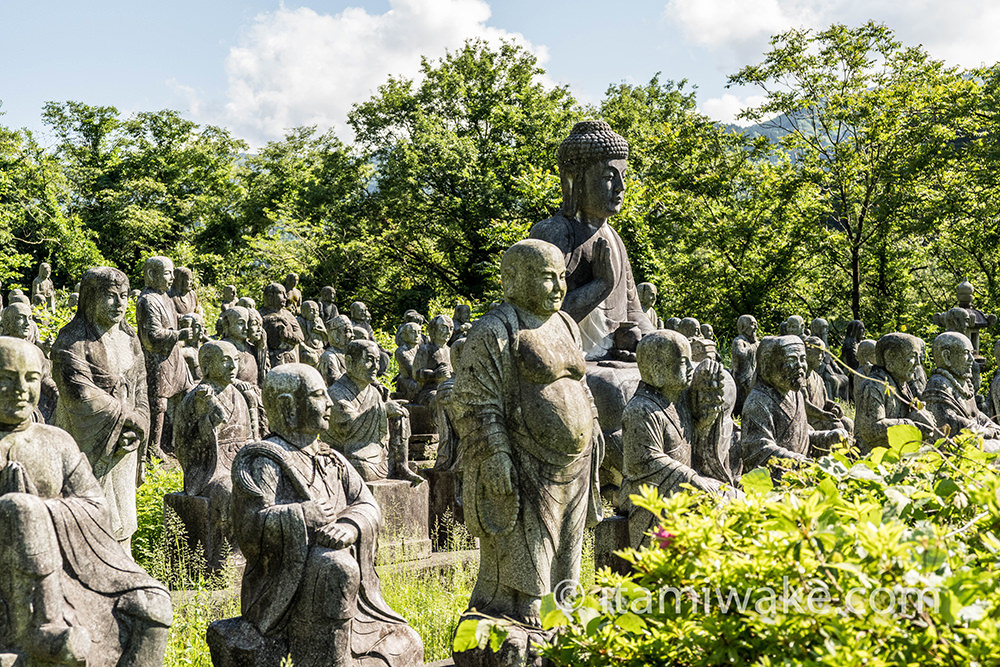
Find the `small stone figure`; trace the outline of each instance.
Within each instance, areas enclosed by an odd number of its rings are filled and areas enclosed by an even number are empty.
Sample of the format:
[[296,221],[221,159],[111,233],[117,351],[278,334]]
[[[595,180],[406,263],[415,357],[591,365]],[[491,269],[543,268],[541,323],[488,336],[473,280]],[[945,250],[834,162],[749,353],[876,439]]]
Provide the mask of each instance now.
[[79,299],[79,292],[74,292],[69,295],[67,306],[71,310],[77,307]]
[[223,289],[222,300],[220,304],[220,313],[224,313],[231,308],[237,305],[238,296],[236,287],[233,285],[226,285]]
[[974,349],[970,340],[961,334],[946,331],[934,339],[932,351],[935,366],[922,397],[929,412],[933,415],[939,429],[948,427],[950,435],[957,435],[962,429],[968,429],[984,437],[984,449],[991,452],[1000,450],[1000,426],[979,410],[971,381]]
[[801,316],[795,315],[791,315],[779,326],[779,331],[782,336],[787,335],[793,335],[802,338],[808,334],[804,320]]
[[655,285],[649,282],[643,282],[636,286],[638,296],[642,309],[653,326],[658,329],[664,329],[663,319],[659,317],[655,310],[655,306],[658,296],[658,291]]
[[997,316],[992,314],[987,315],[973,305],[974,291],[973,285],[969,281],[964,281],[957,286],[956,291],[957,308],[968,311],[969,321],[968,331],[960,331],[951,327],[946,323],[950,311],[945,313],[939,313],[934,316],[934,323],[950,331],[957,331],[968,337],[973,345],[974,353],[979,363],[983,360],[980,356],[980,330],[994,326],[997,321]]
[[199,350],[202,343],[210,340],[204,331],[204,321],[201,315],[194,313],[189,313],[178,318],[178,325],[180,329],[191,329],[191,336],[180,344],[181,353],[188,368],[194,382],[201,381],[202,373],[199,363]]
[[264,305],[259,311],[262,318],[269,354],[269,361],[272,368],[285,363],[297,363],[299,359],[299,346],[304,340],[302,332],[296,317],[285,307],[287,302],[285,286],[272,281],[264,289]]
[[349,318],[345,315],[337,315],[329,322],[329,345],[320,358],[318,365],[318,369],[329,387],[346,372],[345,354],[347,346],[354,338],[354,329]]
[[376,379],[379,356],[378,346],[373,342],[362,339],[353,341],[347,345],[345,357],[346,372],[329,387],[329,393],[334,405],[328,429],[320,438],[343,454],[367,482],[389,478],[405,480],[417,485],[425,480],[409,470],[408,449],[409,430],[408,413],[401,403],[388,398],[388,392]]
[[619,323],[625,321],[636,322],[643,334],[655,331],[640,302],[626,248],[618,234],[607,223],[608,219],[620,211],[624,200],[625,178],[629,148],[625,139],[613,131],[606,121],[593,120],[576,123],[568,136],[558,147],[558,161],[563,200],[560,211],[554,216],[534,224],[529,237],[552,243],[562,251],[567,272],[567,290],[562,306],[579,325],[583,350],[589,358],[603,358],[612,346],[612,336]]
[[898,424],[916,425],[926,437],[933,437],[935,423],[933,415],[913,406],[914,397],[908,385],[919,359],[920,339],[905,333],[894,332],[881,337],[876,344],[875,363],[870,373],[871,379],[862,383],[856,406],[855,434],[861,454],[866,454],[876,447],[888,447],[888,427]]
[[300,314],[297,318],[304,339],[299,348],[300,361],[314,367],[318,366],[319,360],[328,342],[328,334],[327,329],[321,317],[319,305],[315,301],[307,300],[301,303]]
[[127,548],[132,534],[137,530],[136,484],[142,480],[144,451],[150,429],[150,408],[147,397],[146,365],[139,337],[125,320],[129,289],[128,278],[121,272],[111,267],[98,267],[86,271],[81,282],[81,298],[76,316],[59,333],[52,350],[52,374],[60,394],[54,422],[72,436],[88,459],[107,501],[112,535]]
[[438,315],[432,319],[428,327],[429,331],[430,341],[419,347],[415,355],[413,363],[413,374],[418,386],[418,391],[415,402],[421,405],[430,405],[434,398],[438,385],[453,376],[448,345],[453,329],[453,324],[451,318],[445,315]]
[[41,381],[41,392],[36,420],[50,424],[54,422],[55,411],[58,398],[58,389],[51,375],[51,365],[49,359],[44,356],[45,350],[39,340],[38,327],[34,320],[32,308],[24,304],[16,303],[4,308],[0,317],[0,335],[13,337],[22,339],[34,344],[43,352],[42,364],[43,374]]
[[505,303],[475,321],[460,358],[451,401],[459,439],[464,515],[469,532],[480,539],[480,569],[467,614],[506,617],[534,627],[540,627],[540,601],[560,581],[578,581],[585,526],[594,526],[601,518],[599,472],[604,440],[585,378],[587,368],[576,323],[567,312],[560,310],[567,291],[563,250],[543,241],[531,239],[516,243],[502,255],[500,270]]
[[856,355],[857,359],[859,365],[857,369],[859,376],[854,378],[854,382],[852,399],[856,406],[860,396],[860,390],[863,383],[871,377],[872,370],[875,361],[876,341],[872,339],[864,339],[858,343]]
[[[342,455],[316,439],[328,429],[331,403],[319,372],[304,364],[291,364],[275,368],[266,376],[262,391],[273,434],[267,439],[247,445],[237,455],[233,465],[234,522],[238,542],[247,563],[242,582],[241,600],[242,618],[217,622],[209,628],[208,637],[215,665],[255,664],[264,667],[278,667],[287,654],[296,667],[347,666],[377,661],[393,667],[415,667],[422,663],[423,647],[420,638],[383,600],[373,560],[383,515],[364,481]],[[262,636],[261,653],[248,662],[243,649],[248,635]]]
[[467,304],[461,304],[456,305],[452,318],[453,324],[453,333],[448,342],[449,347],[454,344],[457,340],[466,336],[471,326],[471,307]]
[[191,338],[194,332],[179,327],[178,316],[173,302],[167,293],[173,282],[173,263],[169,258],[156,256],[148,259],[144,265],[145,286],[137,302],[136,311],[137,328],[145,359],[150,411],[149,454],[162,459],[166,457],[161,445],[172,443],[171,424],[166,420],[168,403],[174,396],[183,397],[193,385],[193,380],[179,344]]
[[194,279],[193,272],[188,267],[177,267],[174,272],[174,281],[168,293],[179,317],[190,314],[196,314],[204,318],[204,313],[194,289]]
[[290,273],[286,275],[283,285],[286,292],[286,301],[283,307],[297,317],[300,313],[300,308],[303,300],[301,292],[297,286],[299,282],[299,277],[297,273]]
[[[28,341],[0,337],[0,535],[0,608],[4,608],[0,653],[5,654],[5,665],[161,665],[172,619],[170,595],[165,588],[134,563],[113,537],[102,490],[74,439],[60,428],[30,423],[40,391],[42,353]],[[122,296],[127,300],[127,284]]]
[[414,322],[407,322],[400,326],[398,335],[399,345],[394,352],[394,357],[397,363],[398,373],[396,380],[396,394],[398,398],[411,402],[415,400],[418,390],[418,385],[414,375],[414,359],[419,347],[420,331],[419,325]]
[[33,279],[31,291],[33,299],[40,295],[43,299],[44,307],[51,313],[55,313],[55,290],[53,282],[51,279],[51,266],[47,263],[40,263],[37,276]]
[[679,331],[680,318],[672,317],[665,320],[663,327],[664,329],[669,330]]
[[358,301],[351,304],[350,309],[350,319],[353,327],[363,329],[366,333],[365,339],[374,340],[373,330],[370,321],[370,315],[367,306],[362,302]]
[[804,395],[802,391],[806,378],[807,367],[805,346],[801,338],[794,334],[775,337],[769,336],[763,338],[758,349],[758,377],[745,403],[742,418],[742,447],[744,468],[749,469],[765,465],[773,457],[804,460],[816,453],[827,451],[835,442],[848,439],[848,433],[840,429],[816,431],[810,428],[806,414]]
[[232,344],[237,351],[237,379],[259,386],[259,378],[256,352],[249,343],[250,311],[240,306],[235,306],[221,313],[223,341]]
[[[663,496],[680,490],[680,484],[689,484],[701,490],[721,495],[724,484],[734,488],[741,472],[741,458],[738,450],[731,456],[733,428],[731,410],[735,400],[735,388],[731,381],[727,385],[722,366],[716,360],[707,360],[698,365],[698,372],[693,374],[689,343],[679,332],[659,331],[644,337],[638,344],[637,355],[642,381],[625,409],[623,420],[624,475],[620,505],[629,518],[630,544],[638,549],[657,520],[650,512],[632,505],[629,496],[640,492],[640,487],[645,484],[657,487]],[[691,386],[697,374],[700,386]]]
[[[826,385],[828,395],[833,398],[838,398],[844,401],[848,401],[848,395],[849,380],[846,374],[837,368],[836,363],[830,353],[825,351],[820,366],[817,372]],[[814,318],[810,327],[811,335],[820,339],[825,349],[829,350],[828,335],[830,326],[824,318]]]
[[232,485],[231,468],[237,452],[246,444],[260,438],[255,386],[238,380],[239,353],[234,345],[223,341],[211,341],[199,349],[200,365],[204,373],[204,379],[184,397],[177,409],[177,425],[174,430],[174,450],[184,472],[184,493],[189,496],[200,496],[208,499],[207,525],[211,535],[206,560],[210,567],[220,567],[224,556],[222,545],[235,546],[230,506]]
[[[972,335],[975,330],[976,316],[972,311],[964,308],[956,307],[942,314],[942,322],[946,332],[958,333],[972,340]],[[977,395],[981,387],[981,367],[978,359],[975,360],[972,370],[972,384]],[[918,367],[923,370],[922,363],[918,363]],[[913,379],[917,380],[916,370]],[[926,386],[926,377],[924,377],[924,386]],[[911,380],[911,389],[913,389],[913,384]],[[923,357],[923,349],[920,356]],[[935,322],[939,321],[936,317]]]
[[692,317],[686,317],[681,319],[678,325],[678,331],[686,337],[690,341],[701,337],[701,326],[697,319]]
[[825,383],[818,372],[824,362],[824,358],[828,353],[822,340],[816,336],[809,336],[804,339],[806,347],[806,355],[808,371],[805,383],[803,388],[807,418],[811,428],[818,431],[837,429],[842,429],[851,434],[854,430],[854,425],[851,419],[845,416],[843,408],[834,401],[830,400]]
[[320,294],[320,303],[319,301],[321,319],[328,327],[331,320],[335,317],[339,315],[339,310],[335,302],[336,298],[336,290],[331,286],[322,286]]
[[734,338],[731,349],[732,367],[733,376],[737,386],[737,397],[734,409],[734,416],[742,413],[743,405],[753,385],[757,365],[756,356],[759,343],[757,336],[758,327],[756,319],[751,315],[741,315],[737,320],[737,329],[738,335]]

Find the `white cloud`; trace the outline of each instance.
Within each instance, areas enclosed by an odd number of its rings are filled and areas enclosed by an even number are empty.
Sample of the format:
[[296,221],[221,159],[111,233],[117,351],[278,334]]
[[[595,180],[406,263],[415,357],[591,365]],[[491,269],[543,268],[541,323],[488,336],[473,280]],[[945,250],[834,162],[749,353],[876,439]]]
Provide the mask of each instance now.
[[744,109],[760,105],[767,99],[763,96],[753,95],[742,97],[729,93],[725,93],[720,97],[706,99],[699,104],[699,111],[714,120],[726,123],[734,123],[744,126],[752,123],[736,119],[737,114]]
[[348,140],[347,114],[353,104],[370,98],[390,74],[412,78],[418,75],[421,55],[434,59],[461,47],[466,39],[478,37],[497,43],[501,38],[516,40],[544,60],[545,50],[532,46],[522,36],[485,25],[490,16],[490,7],[484,0],[390,0],[390,9],[383,14],[371,14],[360,8],[348,8],[335,15],[323,14],[306,7],[278,10],[258,15],[237,46],[231,48],[225,65],[228,82],[225,105],[200,103],[205,121],[223,124],[255,145],[282,137],[288,128],[314,124],[325,130],[333,124],[341,137]]

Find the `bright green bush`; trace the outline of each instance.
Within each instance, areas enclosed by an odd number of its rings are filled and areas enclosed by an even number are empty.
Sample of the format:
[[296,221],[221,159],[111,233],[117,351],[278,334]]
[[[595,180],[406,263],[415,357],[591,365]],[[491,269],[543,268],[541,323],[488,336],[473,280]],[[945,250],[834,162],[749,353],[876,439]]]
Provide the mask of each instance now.
[[891,449],[879,448],[858,462],[840,452],[787,474],[778,488],[764,469],[744,476],[745,498],[720,503],[703,494],[683,493],[660,499],[652,489],[638,502],[662,518],[650,548],[625,552],[637,571],[631,579],[599,572],[596,585],[569,610],[546,604],[545,624],[560,629],[545,653],[558,665],[907,665],[986,665],[1000,662],[1000,596],[996,596],[1000,521],[1000,479],[991,463],[996,456],[982,452],[972,436],[920,446],[912,442],[908,427],[894,427]]

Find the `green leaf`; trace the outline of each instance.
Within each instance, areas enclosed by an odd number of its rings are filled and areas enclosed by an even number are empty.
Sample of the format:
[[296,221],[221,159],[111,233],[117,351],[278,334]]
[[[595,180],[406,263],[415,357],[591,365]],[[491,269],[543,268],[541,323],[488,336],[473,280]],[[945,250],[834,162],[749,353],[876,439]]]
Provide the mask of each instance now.
[[919,429],[913,425],[905,424],[898,424],[889,427],[887,431],[889,445],[891,449],[902,454],[908,451],[916,451],[913,447],[913,443],[917,444],[917,449],[922,441],[922,435]]
[[466,619],[461,622],[456,630],[452,648],[454,652],[461,652],[480,648],[478,633],[478,627],[481,619]]
[[745,492],[755,495],[762,495],[772,491],[774,487],[770,472],[764,468],[756,468],[747,473],[742,476],[741,481],[742,486]]
[[548,630],[557,627],[562,627],[569,624],[570,620],[561,609],[555,609],[550,611],[542,616],[542,625],[543,629]]
[[620,616],[615,620],[614,625],[628,632],[637,633],[645,629],[646,625],[645,621],[639,616],[631,612],[627,612]]
[[494,653],[498,653],[509,634],[508,629],[498,624],[491,624],[491,627],[489,635],[489,646]]

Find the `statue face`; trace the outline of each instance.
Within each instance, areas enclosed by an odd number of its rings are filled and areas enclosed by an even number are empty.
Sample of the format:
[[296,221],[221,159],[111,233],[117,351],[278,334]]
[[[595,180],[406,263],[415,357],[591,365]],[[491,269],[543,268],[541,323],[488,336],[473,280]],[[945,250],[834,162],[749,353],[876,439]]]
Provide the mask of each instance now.
[[287,298],[285,288],[280,285],[265,290],[264,297],[267,307],[274,309],[280,309],[286,304]]
[[402,338],[405,343],[410,346],[416,345],[419,339],[419,328],[415,326],[408,326],[403,326]]
[[741,329],[740,333],[746,337],[751,342],[755,342],[758,329],[758,324],[755,318],[751,317],[744,321],[744,323]]
[[11,314],[6,315],[4,319],[4,323],[6,331],[4,334],[23,339],[27,339],[31,333],[33,320],[30,309],[21,304],[17,304],[7,307],[12,309]]
[[819,348],[810,346],[806,348],[806,360],[809,371],[816,371],[821,365],[824,355],[824,351]]
[[690,349],[679,345],[675,353],[666,355],[664,359],[663,379],[664,383],[661,388],[664,393],[678,393],[690,386],[693,375],[693,366]]
[[567,290],[565,264],[561,261],[556,262],[554,257],[546,257],[540,261],[536,260],[524,267],[522,274],[519,278],[515,304],[520,307],[536,315],[546,317],[555,313],[560,309]]
[[647,310],[654,306],[657,299],[657,295],[650,285],[643,283],[638,288],[638,295],[642,309]]
[[345,355],[345,359],[346,373],[354,383],[360,387],[366,386],[375,381],[379,365],[379,355],[374,346],[366,345],[364,353],[357,356]]
[[332,340],[332,344],[336,347],[342,350],[346,347],[349,342],[354,339],[354,331],[352,326],[350,320],[341,315],[333,321],[330,332]]
[[50,266],[46,263],[42,263],[39,268],[39,276],[44,279],[46,279],[50,276],[51,272]]
[[579,205],[579,213],[581,217],[590,220],[604,220],[620,211],[623,204],[625,187],[624,178],[627,168],[627,161],[623,159],[598,161],[588,167],[584,173],[581,195]]
[[965,379],[971,377],[974,358],[971,344],[967,339],[961,341],[961,345],[955,344],[941,351],[944,369],[949,371],[958,378]]
[[315,372],[302,374],[302,381],[295,395],[296,402],[297,430],[309,434],[319,434],[329,429],[333,404],[328,394],[327,389],[319,373]]
[[0,344],[0,423],[8,425],[18,425],[30,420],[39,399],[41,386],[42,372],[39,354],[35,354],[33,348],[26,347],[31,343],[23,342],[19,344]]
[[370,319],[370,315],[365,304],[358,302],[351,305],[351,319],[355,321],[367,321]]
[[228,333],[228,337],[241,342],[247,340],[249,329],[249,318],[243,316],[237,311],[231,311],[226,318]]
[[148,286],[153,289],[162,292],[169,290],[173,283],[174,277],[174,265],[168,260],[152,265],[146,272],[146,278]]
[[887,350],[885,354],[885,358],[886,370],[899,382],[907,382],[913,379],[916,367],[919,362],[919,351],[911,345]]
[[247,325],[247,340],[255,342],[262,340],[264,334],[261,322],[255,318],[249,318]]
[[236,291],[234,286],[226,285],[223,290],[223,299],[228,302],[234,300],[236,297]]
[[439,346],[446,345],[450,339],[454,329],[453,325],[446,320],[442,319],[437,319],[431,329],[431,339],[433,343]]
[[223,346],[220,352],[213,354],[209,357],[209,364],[203,370],[205,376],[209,381],[219,385],[228,385],[237,379],[239,364],[236,350],[229,345]]
[[106,330],[121,322],[125,315],[129,297],[129,291],[125,285],[113,286],[102,294],[94,305],[93,315],[95,324]]
[[804,332],[804,321],[801,317],[795,316],[787,318],[787,331],[788,335],[802,336]]
[[801,390],[804,384],[808,368],[806,358],[806,352],[804,344],[800,343],[782,345],[782,356],[776,368],[770,370],[766,379],[781,393]]

